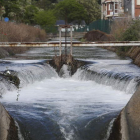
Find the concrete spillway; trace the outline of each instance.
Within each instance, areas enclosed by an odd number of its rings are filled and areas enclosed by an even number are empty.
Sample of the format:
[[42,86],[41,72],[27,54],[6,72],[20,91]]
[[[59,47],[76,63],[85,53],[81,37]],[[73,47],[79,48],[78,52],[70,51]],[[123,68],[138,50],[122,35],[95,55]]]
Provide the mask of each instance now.
[[[61,140],[68,139],[72,140],[79,139],[84,139],[88,140],[90,139],[103,140],[105,137],[108,125],[111,120],[118,115],[115,111],[119,112],[124,107],[131,96],[128,91],[130,91],[137,86],[137,81],[140,71],[135,65],[131,64],[131,60],[121,60],[112,52],[98,48],[82,48],[77,47],[75,51],[78,56],[76,58],[83,58],[83,61],[77,60],[69,56],[54,57],[53,60],[47,62],[51,65],[46,64],[47,60],[7,60],[0,64],[0,69],[5,69],[7,67],[14,71],[17,71],[18,75],[21,80],[21,84],[22,88],[20,92],[19,101],[16,100],[17,95],[17,91],[11,91],[3,95],[1,101],[9,112],[18,123],[21,128],[23,137],[27,138],[26,132],[30,132],[28,135],[30,139],[36,140],[40,139],[44,140],[49,139],[58,139],[58,136]],[[15,126],[14,129],[10,129],[12,120],[6,110],[2,107],[2,113],[1,117],[3,120],[1,124],[2,128],[5,123],[6,125],[5,130],[3,130],[1,134],[7,139],[10,134],[6,132],[7,128],[9,133],[12,130],[16,130]],[[126,107],[123,112],[127,115],[131,114],[130,119],[122,114],[118,118],[113,125],[119,124],[123,119],[128,121],[128,126],[130,121],[135,113],[139,114],[139,110],[135,110],[135,112]],[[35,56],[43,54],[46,52],[48,56],[53,49],[52,47],[48,49],[43,48],[29,51],[27,55],[35,53]],[[120,139],[122,136],[122,131],[120,131],[124,125],[121,123],[115,132]],[[130,105],[134,109],[136,109],[138,104],[133,104],[139,100],[133,99]],[[71,73],[68,72],[63,65],[67,65]],[[61,77],[61,72],[64,71],[65,77]],[[92,62],[88,65],[86,65],[88,61]],[[85,55],[87,59],[84,63]],[[55,67],[55,71],[51,66]],[[135,128],[135,124],[131,125]],[[113,140],[117,140],[116,136]],[[84,67],[80,68],[79,67],[84,65]],[[6,117],[3,118],[3,113]],[[129,119],[129,120],[123,118],[125,117]],[[78,69],[78,72],[74,72]],[[59,75],[55,72],[59,72]],[[15,136],[14,132],[11,132]],[[136,118],[140,116],[136,116]]]

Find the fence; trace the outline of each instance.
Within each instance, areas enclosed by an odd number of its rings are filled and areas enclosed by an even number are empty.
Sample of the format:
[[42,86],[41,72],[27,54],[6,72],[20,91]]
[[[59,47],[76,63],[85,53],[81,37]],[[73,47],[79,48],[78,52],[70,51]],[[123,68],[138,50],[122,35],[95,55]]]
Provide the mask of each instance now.
[[87,26],[83,27],[78,27],[80,28],[73,30],[76,32],[85,32],[95,30],[99,30],[109,34],[111,29],[110,26],[111,28],[111,21],[107,20],[98,20],[96,21],[91,23]]

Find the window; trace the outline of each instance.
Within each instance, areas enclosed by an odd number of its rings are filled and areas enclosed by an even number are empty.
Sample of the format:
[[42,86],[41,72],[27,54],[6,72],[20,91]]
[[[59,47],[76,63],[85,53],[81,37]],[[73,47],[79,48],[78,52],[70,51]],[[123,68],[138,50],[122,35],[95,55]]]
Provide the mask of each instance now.
[[140,5],[140,0],[137,0],[137,5]]
[[113,6],[112,4],[109,4],[109,10],[112,10]]
[[115,3],[115,13],[118,13],[118,3]]

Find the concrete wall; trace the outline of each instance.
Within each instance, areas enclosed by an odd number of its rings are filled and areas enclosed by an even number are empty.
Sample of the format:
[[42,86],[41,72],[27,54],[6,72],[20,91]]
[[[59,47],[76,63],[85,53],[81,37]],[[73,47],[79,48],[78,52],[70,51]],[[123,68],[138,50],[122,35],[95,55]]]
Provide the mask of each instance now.
[[13,119],[12,118],[2,105],[0,103],[0,140],[18,140],[18,138],[17,127],[16,127]]
[[140,88],[139,86],[136,92],[135,92],[130,100],[126,106],[122,111],[117,119],[115,120],[111,135],[110,136],[108,140],[140,140]]

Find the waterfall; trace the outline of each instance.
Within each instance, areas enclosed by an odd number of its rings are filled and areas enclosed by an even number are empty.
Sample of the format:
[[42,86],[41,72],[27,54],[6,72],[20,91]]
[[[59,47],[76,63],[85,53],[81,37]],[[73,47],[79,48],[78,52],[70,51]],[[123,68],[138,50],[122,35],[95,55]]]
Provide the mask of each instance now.
[[32,64],[25,63],[27,64],[19,63],[10,63],[10,66],[8,62],[8,67],[10,67],[10,69],[6,67],[7,68],[2,70],[0,74],[0,96],[1,98],[2,94],[6,93],[6,91],[10,91],[17,90],[17,88],[9,79],[4,76],[5,73],[8,73],[12,75],[16,75],[20,80],[20,88],[25,86],[29,84],[31,84],[37,81],[40,81],[45,79],[49,79],[53,77],[58,77],[58,75],[54,69],[49,65],[43,62],[44,63],[30,63]]
[[31,65],[27,68],[23,68],[22,70],[18,72],[18,76],[21,81],[21,82],[20,86],[22,87],[28,84],[34,83],[36,81],[40,81],[45,79],[49,79],[53,77],[58,77],[58,74],[56,72],[50,65],[46,64],[41,65],[39,64],[34,65],[36,64],[32,65]]
[[122,91],[124,91],[129,94],[130,92],[131,94],[135,92],[137,85],[138,84],[137,81],[138,78],[133,76],[134,75],[130,75],[123,73],[119,73],[111,71],[98,71],[100,72],[96,71],[90,70],[86,67],[82,67],[84,68],[79,68],[73,77],[73,78],[81,80],[91,80],[97,82],[97,83],[113,87],[115,89]]
[[64,64],[61,69],[59,73],[59,76],[65,78],[69,78],[71,74],[69,73],[71,73],[70,68],[69,66]]

